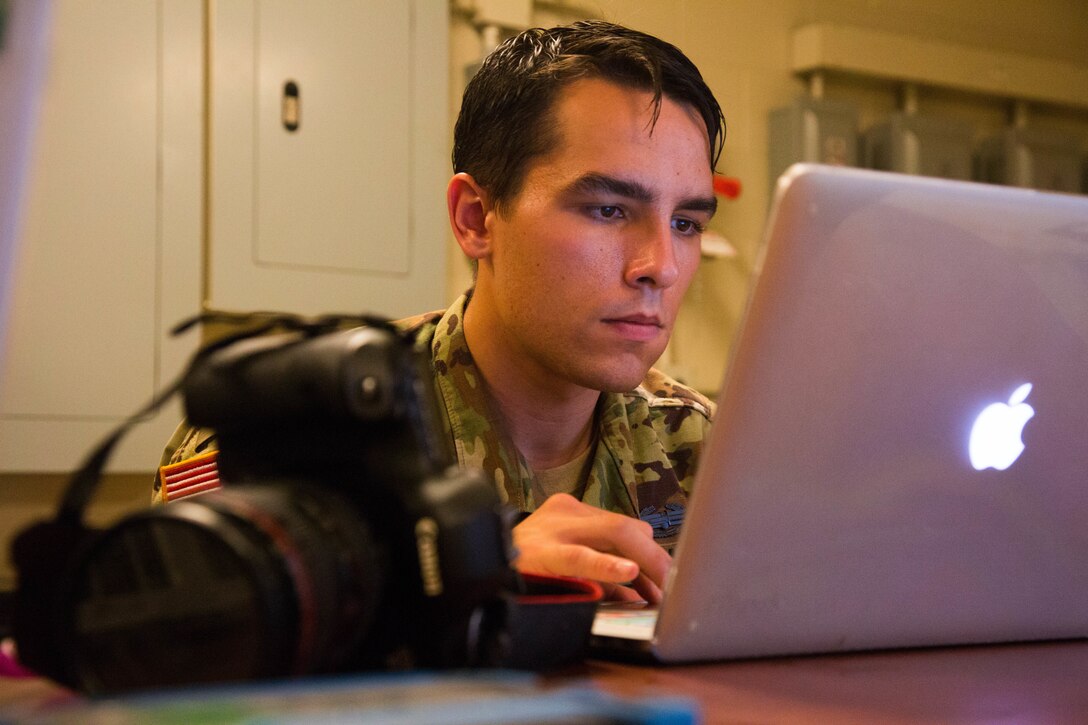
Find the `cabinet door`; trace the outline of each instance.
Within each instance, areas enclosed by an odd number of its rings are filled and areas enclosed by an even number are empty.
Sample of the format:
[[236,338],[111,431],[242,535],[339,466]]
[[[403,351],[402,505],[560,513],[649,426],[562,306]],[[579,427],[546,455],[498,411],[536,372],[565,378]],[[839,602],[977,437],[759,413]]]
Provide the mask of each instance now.
[[[15,270],[6,363],[0,376],[0,471],[65,471],[75,467],[103,435],[146,402],[180,368],[195,340],[172,341],[166,332],[179,318],[197,312],[200,304],[200,6],[185,0],[164,0],[158,3],[105,0],[90,3],[54,3],[47,74],[31,160],[20,253]],[[177,407],[137,429],[117,453],[114,470],[151,470],[180,412]]]
[[448,6],[438,0],[351,0],[314,3],[303,0],[254,0],[212,4],[211,80],[209,305],[227,309],[278,309],[301,312],[367,311],[399,317],[444,306],[446,219],[443,188],[447,177],[447,67]]

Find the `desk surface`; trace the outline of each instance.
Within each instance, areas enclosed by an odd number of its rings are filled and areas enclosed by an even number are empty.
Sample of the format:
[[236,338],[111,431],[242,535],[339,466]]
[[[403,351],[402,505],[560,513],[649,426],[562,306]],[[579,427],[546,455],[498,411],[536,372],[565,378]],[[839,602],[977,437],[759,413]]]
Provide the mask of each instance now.
[[603,690],[625,696],[682,695],[700,702],[705,723],[754,722],[793,723],[880,723],[885,724],[936,723],[1088,723],[1088,641],[971,647],[772,659],[698,665],[658,667],[590,661],[579,672]]
[[[1088,641],[954,648],[774,659],[667,667],[615,663],[595,660],[545,678],[545,686],[592,685],[605,692],[630,698],[687,697],[698,703],[704,723],[880,723],[884,725],[978,723],[1088,723]],[[33,713],[43,706],[70,701],[73,696],[43,680],[0,680],[0,712],[16,709]]]

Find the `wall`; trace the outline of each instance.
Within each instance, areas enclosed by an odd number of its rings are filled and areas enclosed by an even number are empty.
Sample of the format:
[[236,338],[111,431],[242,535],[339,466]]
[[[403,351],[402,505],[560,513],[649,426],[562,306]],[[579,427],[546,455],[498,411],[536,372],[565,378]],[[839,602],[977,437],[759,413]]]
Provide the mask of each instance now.
[[[570,2],[537,2],[533,22],[542,26],[593,15],[660,36],[682,48],[700,68],[724,109],[729,131],[718,172],[741,179],[745,189],[738,200],[724,202],[712,227],[730,240],[740,253],[735,259],[705,261],[690,290],[671,345],[660,366],[705,391],[715,392],[747,296],[749,273],[762,231],[769,200],[767,113],[806,92],[804,81],[791,75],[791,30],[810,23],[829,22],[897,33],[1017,55],[1026,55],[1084,64],[1084,49],[1088,47],[1088,6],[1081,0],[1044,0],[1028,3],[1013,0],[734,0],[574,0]],[[919,93],[919,112],[967,120],[982,133],[1000,129],[1007,121],[1010,106],[1005,100],[922,88]],[[826,98],[849,100],[860,105],[862,129],[896,108],[898,87],[859,79],[830,77],[826,89]],[[455,17],[451,32],[451,120],[455,117],[465,64],[477,59],[480,44],[466,19]],[[1031,108],[1031,125],[1077,134],[1088,150],[1088,109]],[[460,291],[470,279],[452,241],[449,292]]]

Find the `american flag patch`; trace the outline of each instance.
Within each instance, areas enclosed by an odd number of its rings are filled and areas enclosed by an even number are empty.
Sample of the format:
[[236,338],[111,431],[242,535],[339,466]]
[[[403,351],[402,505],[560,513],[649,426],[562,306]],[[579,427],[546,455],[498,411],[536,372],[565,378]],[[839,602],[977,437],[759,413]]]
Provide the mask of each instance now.
[[160,467],[160,477],[163,487],[163,501],[168,502],[221,488],[217,465],[218,449],[176,463]]

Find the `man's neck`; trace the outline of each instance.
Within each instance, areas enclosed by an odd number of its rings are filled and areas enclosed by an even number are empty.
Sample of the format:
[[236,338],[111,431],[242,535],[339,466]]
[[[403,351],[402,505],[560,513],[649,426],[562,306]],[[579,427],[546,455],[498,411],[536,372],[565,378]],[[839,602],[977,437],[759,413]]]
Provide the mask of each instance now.
[[495,410],[501,417],[506,433],[533,470],[543,470],[556,467],[572,460],[585,451],[593,439],[594,414],[601,392],[547,377],[537,370],[518,363],[518,356],[509,354],[501,341],[493,335],[477,334],[478,330],[496,329],[483,319],[489,313],[484,305],[470,304],[465,313],[464,326],[466,339],[475,364],[486,384],[486,390]]

